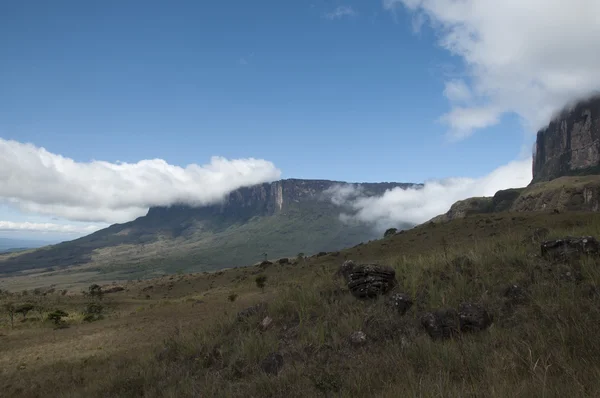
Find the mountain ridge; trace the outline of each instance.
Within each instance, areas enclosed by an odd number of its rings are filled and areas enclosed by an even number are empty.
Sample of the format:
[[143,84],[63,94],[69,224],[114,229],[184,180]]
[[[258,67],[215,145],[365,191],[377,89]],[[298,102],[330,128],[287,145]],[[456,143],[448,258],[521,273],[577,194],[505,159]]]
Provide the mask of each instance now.
[[[338,250],[377,237],[378,233],[363,225],[346,225],[338,218],[344,207],[331,203],[331,190],[339,186],[360,186],[363,196],[380,195],[390,188],[408,188],[422,185],[410,183],[348,183],[341,181],[323,180],[285,179],[238,189],[229,193],[220,201],[211,205],[194,207],[180,204],[150,208],[146,215],[126,223],[116,224],[78,239],[7,258],[0,257],[0,273],[13,273],[30,269],[63,269],[75,266],[90,268],[97,272],[125,272],[143,276],[146,272],[172,272],[176,270],[214,270],[227,267],[245,265],[263,259],[263,253],[273,257]],[[400,228],[410,225],[395,225]]]

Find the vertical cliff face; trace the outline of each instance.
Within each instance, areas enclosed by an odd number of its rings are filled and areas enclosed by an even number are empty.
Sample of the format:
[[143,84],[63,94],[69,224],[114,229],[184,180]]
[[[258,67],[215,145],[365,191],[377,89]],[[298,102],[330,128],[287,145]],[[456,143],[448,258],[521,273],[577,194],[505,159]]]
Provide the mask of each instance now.
[[[308,202],[323,200],[324,193],[329,189],[338,184],[347,184],[343,182],[320,180],[287,179],[243,188],[233,191],[223,199],[220,203],[208,206],[193,208],[184,205],[180,206],[160,207],[151,208],[146,217],[138,220],[138,222],[147,222],[157,225],[187,219],[195,218],[200,219],[218,215],[231,219],[242,221],[257,216],[270,216],[286,210],[291,206]],[[382,195],[386,190],[398,187],[407,188],[416,184],[402,183],[361,183],[360,186],[365,195]]]
[[564,111],[544,129],[538,132],[533,162],[533,183],[551,180],[563,176],[575,175],[600,174],[600,95],[587,100],[580,102],[575,106]]

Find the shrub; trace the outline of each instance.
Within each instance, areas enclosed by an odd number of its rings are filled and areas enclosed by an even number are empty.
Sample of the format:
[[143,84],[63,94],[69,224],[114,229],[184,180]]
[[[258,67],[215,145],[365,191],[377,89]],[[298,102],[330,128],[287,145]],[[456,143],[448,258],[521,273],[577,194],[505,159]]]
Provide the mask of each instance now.
[[24,303],[26,304],[22,304],[15,309],[15,313],[19,313],[23,315],[23,318],[26,318],[28,312],[32,311],[35,308],[33,304],[29,303]]
[[11,328],[15,327],[14,326],[14,315],[16,311],[16,308],[14,304],[12,303],[6,303],[5,305],[4,303],[4,308],[7,313],[9,316],[11,323]]
[[103,294],[102,287],[97,284],[93,284],[89,286],[88,290],[88,294],[92,297],[97,297],[100,299],[102,298]]
[[233,302],[237,299],[238,295],[237,293],[231,293],[228,297],[229,301]]
[[62,318],[69,316],[67,315],[69,314],[64,311],[58,309],[52,312],[53,313],[48,314],[47,319],[54,322],[55,325],[59,326],[64,323],[64,322]]
[[387,237],[395,235],[397,232],[397,228],[388,228],[384,233],[384,237]]
[[255,279],[256,286],[262,290],[264,291],[265,285],[266,285],[267,277],[266,275],[258,275]]

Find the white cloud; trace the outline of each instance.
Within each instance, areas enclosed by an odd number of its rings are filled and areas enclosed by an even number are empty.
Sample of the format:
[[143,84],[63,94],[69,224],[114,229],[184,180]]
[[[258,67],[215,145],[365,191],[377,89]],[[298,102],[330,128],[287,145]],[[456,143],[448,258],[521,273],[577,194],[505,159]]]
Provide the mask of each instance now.
[[352,17],[358,15],[358,13],[350,6],[338,6],[336,9],[328,13],[324,14],[324,17],[331,20],[337,19],[341,19],[345,17]]
[[349,206],[354,212],[341,214],[341,219],[347,222],[351,221],[372,224],[378,229],[383,229],[399,225],[403,223],[420,224],[448,211],[452,204],[457,201],[472,197],[485,196],[492,196],[499,190],[527,186],[532,179],[532,158],[511,162],[498,168],[486,176],[479,178],[453,178],[426,182],[422,188],[414,188],[406,189],[396,188],[386,191],[382,196],[368,197],[363,196],[358,192],[352,192],[353,187],[345,186],[338,188],[337,193],[332,200],[335,204]]
[[[454,109],[442,118],[450,127],[450,134],[457,138],[467,137],[475,130],[497,124],[504,113],[515,113],[520,116],[529,131],[535,131],[545,126],[551,119],[554,113],[572,101],[588,96],[600,88],[600,75],[597,71],[600,60],[600,1],[596,0],[460,0],[383,0],[383,7],[394,12],[398,6],[403,6],[421,18],[425,16],[433,29],[439,33],[439,44],[454,55],[461,57],[470,82],[459,90],[460,96],[450,82],[445,91]],[[470,102],[466,107],[459,104],[466,99],[461,95],[466,92],[465,87],[470,94]]]
[[64,234],[70,234],[79,235],[92,233],[106,226],[103,225],[72,225],[66,224],[44,223],[0,221],[0,232],[12,231],[27,232],[57,233]]
[[202,166],[194,164],[183,167],[171,165],[160,159],[144,160],[134,163],[112,163],[101,161],[77,162],[33,145],[0,139],[0,198],[24,211],[61,217],[70,220],[100,222],[124,222],[145,214],[150,206],[165,206],[177,203],[193,205],[204,205],[218,202],[228,193],[238,188],[279,179],[280,171],[270,162],[254,158],[230,160],[214,156],[210,163]]
[[455,79],[446,82],[445,85],[444,95],[451,101],[456,102],[468,102],[471,98],[471,92],[464,80]]

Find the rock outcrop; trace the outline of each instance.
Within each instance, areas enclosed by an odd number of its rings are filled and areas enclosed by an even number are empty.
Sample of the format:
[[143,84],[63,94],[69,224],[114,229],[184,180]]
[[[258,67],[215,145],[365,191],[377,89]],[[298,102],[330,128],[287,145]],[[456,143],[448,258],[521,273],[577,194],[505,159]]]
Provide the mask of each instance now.
[[545,128],[538,131],[533,161],[533,183],[551,180],[563,176],[593,174],[600,174],[600,96],[596,96],[566,109]]
[[353,266],[348,275],[348,287],[350,291],[355,297],[363,299],[366,298],[374,298],[390,291],[398,284],[395,278],[395,270],[388,266],[384,266],[376,264],[362,264]]
[[542,257],[553,259],[565,259],[571,257],[582,255],[598,255],[600,252],[600,243],[596,238],[589,236],[584,237],[568,237],[561,239],[546,241],[541,244],[541,253]]

